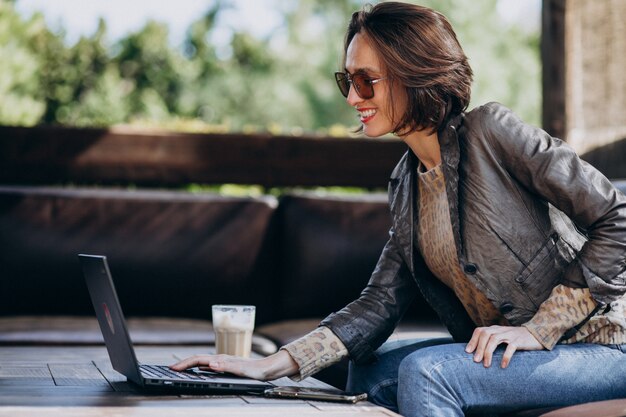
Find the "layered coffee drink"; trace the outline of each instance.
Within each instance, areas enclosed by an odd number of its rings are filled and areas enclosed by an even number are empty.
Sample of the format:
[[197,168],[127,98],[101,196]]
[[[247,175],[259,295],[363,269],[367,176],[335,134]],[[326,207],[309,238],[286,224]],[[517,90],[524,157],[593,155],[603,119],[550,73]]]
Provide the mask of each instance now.
[[215,334],[216,353],[221,354],[225,354],[243,357],[249,357],[251,352],[252,333],[254,328],[255,312],[255,306],[223,305],[214,305],[212,309],[213,319],[213,326]]

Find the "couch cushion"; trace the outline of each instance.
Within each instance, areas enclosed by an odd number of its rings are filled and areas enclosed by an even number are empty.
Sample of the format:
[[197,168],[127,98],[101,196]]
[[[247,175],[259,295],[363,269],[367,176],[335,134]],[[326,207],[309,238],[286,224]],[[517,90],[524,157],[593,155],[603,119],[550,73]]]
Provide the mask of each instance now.
[[586,403],[567,407],[554,407],[528,410],[507,414],[500,417],[621,417],[626,416],[626,399],[619,399],[617,400],[610,400]]
[[388,236],[390,220],[386,196],[381,194],[361,196],[319,196],[311,193],[282,196],[279,207],[280,231],[282,250],[281,265],[284,282],[281,288],[282,316],[288,318],[323,317],[357,298],[369,279]]
[[[341,308],[358,297],[367,284],[388,237],[388,233],[391,223],[386,194],[374,194],[347,196],[317,195],[310,192],[284,196],[280,201],[279,211],[280,227],[280,239],[282,247],[281,265],[284,282],[280,290],[283,307],[282,317],[292,318],[323,317]],[[411,316],[421,318],[434,317],[434,313],[422,300],[414,304]]]
[[272,288],[276,275],[269,260],[274,257],[263,252],[273,251],[275,246],[268,231],[277,203],[274,197],[250,198],[234,198],[215,195],[181,192],[23,187],[1,186],[0,191],[0,262],[2,269],[0,283],[0,315],[19,314],[89,315],[93,313],[77,257],[78,253],[107,255],[122,306],[127,315],[191,317],[210,319],[212,303],[257,304],[257,323],[275,320],[274,307],[278,301]]
[[593,402],[554,410],[541,415],[543,417],[621,417],[626,416],[626,399],[620,399],[616,400],[610,400],[597,402]]

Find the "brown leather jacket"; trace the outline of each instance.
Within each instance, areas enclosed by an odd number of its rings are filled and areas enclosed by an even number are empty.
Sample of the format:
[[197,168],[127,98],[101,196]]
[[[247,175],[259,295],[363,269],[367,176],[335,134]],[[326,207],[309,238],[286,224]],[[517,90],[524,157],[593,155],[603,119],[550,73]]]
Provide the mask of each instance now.
[[[498,103],[490,103],[453,119],[438,133],[451,219],[460,265],[468,277],[493,303],[512,325],[518,326],[529,320],[557,284],[579,287],[589,287],[594,298],[601,304],[610,303],[626,293],[626,198],[600,172],[580,159],[570,147],[539,129],[525,124],[508,109]],[[389,185],[389,201],[392,217],[390,236],[369,282],[359,298],[340,311],[327,317],[321,324],[330,328],[342,341],[355,362],[365,362],[392,332],[415,295],[416,285],[457,342],[469,340],[475,326],[454,294],[429,271],[417,248],[414,227],[417,223],[416,160],[409,149],[392,173]]]

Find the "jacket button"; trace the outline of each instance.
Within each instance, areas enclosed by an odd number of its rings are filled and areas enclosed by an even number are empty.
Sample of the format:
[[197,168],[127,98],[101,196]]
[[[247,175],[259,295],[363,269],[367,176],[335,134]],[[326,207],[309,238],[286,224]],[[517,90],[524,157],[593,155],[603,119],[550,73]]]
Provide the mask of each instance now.
[[478,269],[476,265],[474,264],[469,263],[464,266],[464,270],[466,274],[472,275],[476,274],[476,273]]
[[500,304],[499,311],[503,314],[505,314],[511,312],[514,308],[513,304],[509,303],[510,302],[506,302],[501,305]]

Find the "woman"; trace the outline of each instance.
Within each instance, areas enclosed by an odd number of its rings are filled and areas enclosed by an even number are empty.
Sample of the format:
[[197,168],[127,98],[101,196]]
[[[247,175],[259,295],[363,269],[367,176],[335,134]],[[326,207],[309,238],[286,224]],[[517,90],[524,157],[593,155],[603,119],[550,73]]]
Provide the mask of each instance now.
[[[388,192],[393,224],[389,239],[369,283],[358,300],[323,320],[319,328],[269,357],[251,362],[224,356],[195,356],[172,366],[179,370],[196,365],[267,380],[287,375],[301,379],[349,355],[351,362],[348,389],[368,392],[371,400],[408,416],[461,416],[466,412],[504,412],[527,408],[557,406],[626,396],[626,200],[602,174],[584,162],[564,143],[523,122],[502,105],[491,103],[468,112],[472,71],[450,25],[442,14],[420,6],[388,2],[353,14],[345,41],[345,71],[335,75],[340,90],[359,115],[363,131],[370,137],[394,132],[410,147],[392,174]],[[378,347],[387,339],[418,290],[429,303],[452,334],[452,339],[425,340]]]

